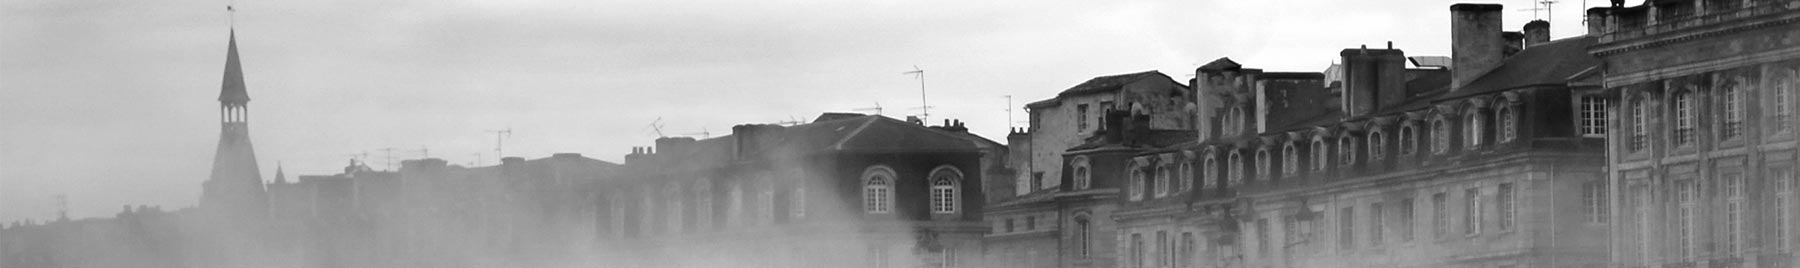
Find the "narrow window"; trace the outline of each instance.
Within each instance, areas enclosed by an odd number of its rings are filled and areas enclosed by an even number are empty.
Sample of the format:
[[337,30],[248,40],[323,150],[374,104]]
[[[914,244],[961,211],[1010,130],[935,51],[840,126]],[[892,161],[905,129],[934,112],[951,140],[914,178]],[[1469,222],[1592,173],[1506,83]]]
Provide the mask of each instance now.
[[1282,153],[1283,160],[1282,165],[1283,173],[1287,175],[1292,175],[1296,174],[1299,168],[1299,164],[1298,161],[1300,157],[1294,144],[1290,142],[1284,145]]
[[1468,140],[1466,144],[1472,148],[1481,145],[1484,137],[1482,136],[1484,129],[1482,129],[1483,123],[1481,119],[1480,112],[1471,110],[1468,114],[1465,123],[1467,125],[1466,132]]
[[1356,241],[1354,237],[1355,223],[1354,207],[1345,207],[1341,209],[1341,213],[1338,218],[1340,226],[1339,230],[1340,232],[1339,241],[1339,247],[1343,250],[1350,250],[1355,248]]
[[1134,201],[1143,200],[1146,188],[1146,176],[1144,168],[1131,168],[1130,173],[1130,189],[1129,194],[1130,200]]
[[1647,116],[1649,111],[1643,97],[1639,97],[1631,101],[1632,131],[1629,143],[1629,148],[1633,151],[1639,151],[1645,148],[1647,144],[1648,124]]
[[1262,149],[1257,151],[1256,159],[1254,160],[1257,167],[1255,171],[1257,174],[1257,178],[1260,178],[1264,180],[1268,180],[1273,178],[1271,169],[1272,165],[1269,153],[1267,149]]
[[1510,142],[1517,138],[1517,128],[1516,119],[1517,115],[1510,109],[1506,107],[1503,107],[1497,111],[1497,118],[1496,123],[1499,130],[1499,135],[1500,142]]
[[1089,126],[1088,120],[1088,105],[1084,104],[1079,104],[1076,108],[1075,120],[1077,121],[1077,132],[1086,132]]
[[1399,134],[1398,144],[1400,155],[1411,155],[1415,153],[1417,145],[1416,137],[1417,135],[1414,129],[1411,125],[1401,126]]
[[1397,230],[1401,242],[1409,242],[1413,240],[1415,231],[1414,228],[1415,214],[1414,201],[1413,197],[1400,200],[1398,211],[1398,223]]
[[1219,167],[1216,162],[1216,158],[1212,157],[1209,153],[1201,168],[1203,187],[1209,189],[1218,187],[1218,183],[1216,175],[1218,173]]
[[1694,140],[1695,122],[1694,120],[1692,94],[1684,91],[1676,93],[1672,101],[1673,109],[1675,116],[1674,140],[1677,146],[1688,145]]
[[1075,189],[1079,190],[1083,190],[1087,189],[1091,187],[1091,179],[1089,171],[1086,166],[1077,166],[1074,170]]
[[1734,257],[1741,256],[1742,242],[1744,238],[1743,230],[1744,226],[1745,197],[1742,173],[1726,173],[1721,181],[1726,204],[1725,211],[1725,234],[1723,234],[1723,248],[1725,254]]
[[1267,218],[1258,218],[1255,222],[1255,235],[1258,243],[1256,248],[1258,257],[1264,259],[1269,259],[1272,254],[1270,253],[1271,245],[1269,230],[1270,226]]
[[1145,262],[1147,262],[1144,242],[1141,234],[1134,233],[1131,236],[1130,250],[1132,267],[1143,268],[1148,266]]
[[1773,181],[1775,194],[1774,207],[1775,211],[1771,213],[1774,219],[1774,225],[1772,237],[1774,248],[1779,252],[1788,252],[1792,250],[1796,233],[1794,231],[1795,211],[1795,184],[1793,175],[1790,169],[1783,167],[1769,170],[1769,179]]
[[1178,173],[1174,177],[1176,178],[1179,190],[1184,192],[1192,189],[1193,179],[1193,165],[1190,160],[1186,159],[1180,160]]
[[[1170,251],[1167,246],[1169,240],[1166,231],[1157,231],[1156,236],[1156,251],[1158,255],[1167,256]],[[1156,260],[1157,267],[1167,267],[1169,264],[1169,258],[1159,256]]]
[[1721,136],[1727,140],[1739,137],[1743,131],[1743,111],[1741,107],[1742,100],[1741,99],[1742,92],[1734,82],[1726,82],[1721,91],[1722,97],[1722,109],[1724,120],[1721,126]]
[[1369,232],[1370,246],[1380,246],[1383,242],[1386,225],[1386,221],[1383,219],[1386,208],[1383,203],[1372,203],[1369,217],[1371,222]]
[[1608,222],[1609,214],[1607,195],[1606,181],[1597,181],[1584,184],[1583,194],[1584,204],[1587,216],[1587,221],[1591,223],[1604,223]]
[[1091,251],[1091,223],[1087,217],[1077,217],[1075,220],[1076,230],[1075,241],[1079,247],[1079,257],[1085,258],[1090,257]]
[[1696,256],[1697,232],[1695,225],[1697,209],[1697,191],[1695,183],[1692,179],[1686,179],[1675,182],[1676,190],[1677,206],[1675,216],[1675,231],[1673,235],[1677,237],[1678,242],[1676,244],[1679,254],[1678,258],[1685,260],[1692,260]]
[[1328,166],[1329,160],[1326,153],[1326,146],[1322,140],[1314,140],[1312,144],[1312,149],[1314,157],[1313,162],[1313,169],[1316,171],[1323,171]]
[[1432,129],[1432,137],[1433,141],[1432,147],[1433,153],[1438,154],[1447,153],[1450,145],[1450,130],[1448,124],[1448,120],[1439,117],[1438,119],[1433,121]]
[[1155,197],[1159,198],[1167,196],[1170,191],[1171,174],[1170,169],[1167,163],[1160,163],[1154,168],[1155,190]]
[[1483,219],[1483,214],[1479,188],[1470,188],[1465,191],[1464,224],[1465,234],[1472,235],[1479,234],[1482,228],[1481,224]]
[[1338,145],[1340,160],[1340,165],[1347,167],[1349,167],[1355,164],[1355,154],[1356,156],[1354,139],[1347,135],[1340,138]]
[[1496,204],[1497,212],[1499,217],[1497,227],[1501,231],[1510,231],[1514,228],[1516,216],[1516,190],[1513,183],[1502,183],[1498,185],[1496,197]]
[[1595,95],[1585,95],[1580,98],[1579,106],[1580,110],[1579,127],[1582,135],[1589,137],[1605,137],[1606,131],[1606,108],[1607,100],[1601,96]]
[[1444,193],[1436,193],[1431,197],[1432,203],[1432,211],[1433,237],[1442,238],[1449,233],[1449,222],[1450,216],[1447,209],[1447,195]]
[[795,183],[795,187],[792,191],[792,195],[789,199],[790,202],[789,207],[791,218],[796,219],[801,219],[806,217],[807,208],[808,204],[806,203],[807,189],[805,180],[800,181]]
[[1369,153],[1371,161],[1383,160],[1385,152],[1385,136],[1383,132],[1376,131],[1370,134],[1368,142],[1369,144],[1367,149]]
[[1227,187],[1232,187],[1241,186],[1243,183],[1244,171],[1244,167],[1241,156],[1238,152],[1234,151],[1228,156],[1228,177],[1230,181],[1227,185]]
[[1791,113],[1790,95],[1796,91],[1800,91],[1800,70],[1791,70],[1787,71],[1776,71],[1777,75],[1785,76],[1777,79],[1775,87],[1771,92],[1770,98],[1773,104],[1770,110],[1771,129],[1778,131],[1786,130],[1789,126],[1792,112]]
[[1194,261],[1194,253],[1197,245],[1193,233],[1189,232],[1184,232],[1182,235],[1182,242],[1180,252],[1180,256],[1177,267],[1182,268],[1191,268]]

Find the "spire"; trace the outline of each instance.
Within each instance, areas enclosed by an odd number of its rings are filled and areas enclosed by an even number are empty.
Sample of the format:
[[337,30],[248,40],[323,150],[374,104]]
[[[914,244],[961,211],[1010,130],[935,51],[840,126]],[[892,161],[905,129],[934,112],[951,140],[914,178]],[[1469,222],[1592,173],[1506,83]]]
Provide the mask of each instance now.
[[242,104],[250,100],[247,94],[241,66],[239,60],[238,50],[235,39],[235,29],[231,30],[225,71],[219,101],[225,103]]
[[285,175],[281,164],[278,162],[277,172],[275,175],[275,183],[280,184],[284,184],[288,183],[285,177]]

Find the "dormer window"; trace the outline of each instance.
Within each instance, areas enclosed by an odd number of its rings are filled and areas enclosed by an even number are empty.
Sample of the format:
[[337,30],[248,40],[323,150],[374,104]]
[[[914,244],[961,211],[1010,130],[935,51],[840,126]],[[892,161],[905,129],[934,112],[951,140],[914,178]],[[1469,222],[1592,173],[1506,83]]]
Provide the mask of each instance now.
[[1375,131],[1370,133],[1368,140],[1368,150],[1371,161],[1382,160],[1385,156],[1385,136],[1383,132]]
[[1218,187],[1217,175],[1219,166],[1216,163],[1216,158],[1212,157],[1209,153],[1203,164],[1202,168],[1202,177],[1203,187],[1209,189]]
[[1432,121],[1432,150],[1434,154],[1442,154],[1447,153],[1450,146],[1450,129],[1448,125],[1448,121],[1440,117]]
[[1290,175],[1296,174],[1299,168],[1299,164],[1298,161],[1300,157],[1295,146],[1292,142],[1290,142],[1284,145],[1282,153],[1283,160],[1282,164],[1283,174]]
[[1329,159],[1326,146],[1323,140],[1314,140],[1311,147],[1313,152],[1314,157],[1312,166],[1315,171],[1320,171],[1325,170],[1329,163]]
[[1348,167],[1355,164],[1355,160],[1354,139],[1347,135],[1340,138],[1338,144],[1339,149],[1340,165]]
[[1242,159],[1239,153],[1234,151],[1229,155],[1228,162],[1229,167],[1227,169],[1229,173],[1228,177],[1230,181],[1229,186],[1238,186],[1243,184],[1244,170],[1244,166],[1242,162]]
[[1499,132],[1498,136],[1500,142],[1510,142],[1517,138],[1517,116],[1512,110],[1507,107],[1501,107],[1497,112],[1496,116],[1497,118],[1496,122]]
[[1271,158],[1267,149],[1262,149],[1257,151],[1256,157],[1254,161],[1256,166],[1257,178],[1265,179],[1271,178],[1270,174],[1272,174],[1271,163]]
[[1160,198],[1166,196],[1170,191],[1171,174],[1170,169],[1167,163],[1160,163],[1155,166],[1153,177],[1154,177],[1155,198],[1156,197]]
[[1400,155],[1411,155],[1416,152],[1417,142],[1416,137],[1417,135],[1415,129],[1410,125],[1406,125],[1401,127],[1399,134],[1398,145]]
[[1466,120],[1467,129],[1466,133],[1468,140],[1465,144],[1471,148],[1481,146],[1484,138],[1483,134],[1485,130],[1483,126],[1485,122],[1481,116],[1481,111],[1470,110],[1468,113]]

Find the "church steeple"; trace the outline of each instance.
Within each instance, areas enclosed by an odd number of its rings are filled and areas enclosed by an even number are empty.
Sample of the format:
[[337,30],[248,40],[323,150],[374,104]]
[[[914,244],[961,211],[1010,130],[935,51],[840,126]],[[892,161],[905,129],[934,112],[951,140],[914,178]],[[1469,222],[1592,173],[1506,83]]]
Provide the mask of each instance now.
[[235,38],[235,30],[231,30],[223,79],[219,100],[221,105],[221,134],[209,180],[204,183],[201,206],[207,209],[238,216],[258,218],[265,214],[268,202],[267,196],[248,133],[248,98]]

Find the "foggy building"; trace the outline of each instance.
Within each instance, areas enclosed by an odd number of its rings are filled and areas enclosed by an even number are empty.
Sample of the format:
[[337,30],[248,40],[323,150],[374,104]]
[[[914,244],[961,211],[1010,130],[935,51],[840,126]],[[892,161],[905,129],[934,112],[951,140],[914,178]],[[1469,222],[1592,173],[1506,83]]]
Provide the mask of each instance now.
[[1795,199],[1795,119],[1793,114],[1800,83],[1800,1],[1645,1],[1643,5],[1602,7],[1587,10],[1590,36],[1599,40],[1589,51],[1607,65],[1603,89],[1585,91],[1593,106],[1602,106],[1613,115],[1602,128],[1609,137],[1610,182],[1605,193],[1612,202],[1612,267],[1795,267],[1800,238],[1795,217],[1800,211]]
[[980,237],[985,231],[979,220],[983,213],[983,150],[999,145],[969,134],[959,121],[935,128],[875,115],[826,114],[811,123],[789,126],[751,124],[735,126],[731,135],[698,140],[686,137],[657,138],[655,147],[639,147],[627,156],[620,180],[606,182],[599,192],[598,233],[604,252],[614,253],[625,266],[837,267],[972,267],[980,257]]
[[250,100],[247,93],[235,37],[235,29],[230,34],[223,81],[218,99],[220,103],[221,133],[215,156],[210,178],[204,182],[201,203],[201,207],[242,219],[256,219],[266,215],[267,196],[249,137],[249,116],[247,104]]

